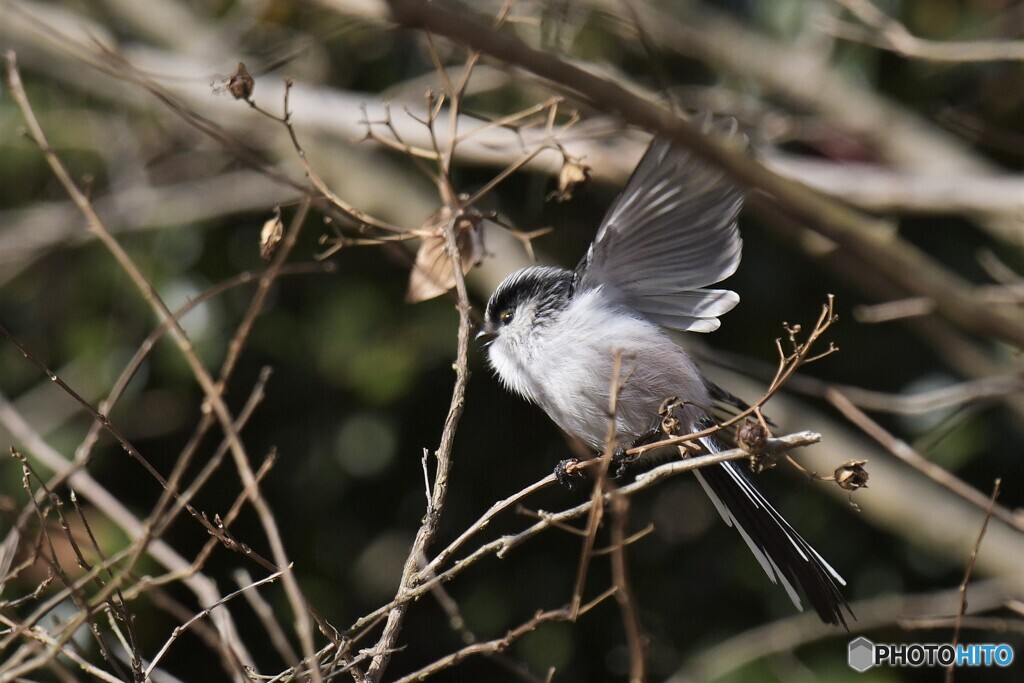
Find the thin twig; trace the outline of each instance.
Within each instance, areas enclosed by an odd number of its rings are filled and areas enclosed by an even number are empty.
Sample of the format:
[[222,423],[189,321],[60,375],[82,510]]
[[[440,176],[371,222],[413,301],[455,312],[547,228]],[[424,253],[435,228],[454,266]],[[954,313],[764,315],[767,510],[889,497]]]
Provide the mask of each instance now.
[[550,53],[531,47],[508,32],[497,31],[465,10],[455,10],[443,3],[423,0],[389,0],[392,17],[401,24],[430,31],[547,79],[553,86],[585,100],[602,111],[618,113],[626,122],[659,133],[727,171],[741,182],[764,191],[764,199],[834,242],[913,295],[930,296],[937,302],[937,312],[965,330],[1024,346],[1024,323],[997,310],[977,305],[962,278],[945,268],[921,250],[894,235],[880,240],[875,221],[851,208],[773,172],[746,155],[704,135],[694,123],[685,120],[659,104],[641,96],[608,77],[593,72]]
[[[865,410],[905,415],[919,415],[956,408],[969,403],[997,399],[1024,392],[1024,375],[1017,373],[988,377],[951,384],[937,388],[910,393],[891,393],[867,389],[856,386],[828,382],[806,374],[797,373],[788,379],[786,385],[788,391],[823,398],[829,389],[837,390],[857,406]],[[769,379],[776,370],[763,361],[747,356],[719,351],[698,350],[695,354],[700,358],[755,378]]]
[[[561,512],[542,515],[540,520],[523,531],[505,536],[480,546],[467,556],[455,562],[452,567],[424,580],[389,603],[360,618],[350,626],[347,632],[359,631],[400,604],[412,601],[427,593],[435,582],[447,582],[484,557],[490,555],[502,557],[538,534],[563,522],[580,517],[588,513],[593,503],[589,500]],[[618,489],[617,494],[634,495],[655,485],[664,479],[697,469],[725,462],[750,458],[750,453],[741,447],[718,453],[689,458],[668,463],[639,474],[633,482]],[[821,442],[821,434],[809,431],[803,431],[784,436],[767,439],[763,451],[768,454],[780,453]],[[530,486],[537,487],[549,485],[555,481],[554,474],[550,475]]]
[[474,655],[497,653],[505,650],[524,635],[533,631],[545,623],[575,620],[578,615],[585,614],[609,597],[615,589],[611,588],[579,608],[567,605],[559,609],[538,612],[529,620],[511,630],[502,638],[467,646],[436,661],[427,666],[397,680],[396,683],[411,683],[422,680],[443,670],[449,668]]
[[856,406],[839,389],[826,389],[825,397],[843,416],[882,446],[892,455],[949,491],[978,508],[986,511],[1017,530],[1024,531],[1024,519],[1005,507],[997,505],[986,496],[944,468],[928,460],[902,440],[894,436]]
[[616,418],[619,394],[622,387],[622,352],[615,349],[609,389],[608,422],[604,451],[598,461],[598,466],[591,492],[591,506],[585,527],[576,577],[571,603],[573,610],[578,610],[582,602],[586,578],[596,540],[597,533],[602,521],[604,510],[603,499],[614,487],[610,485],[608,474],[613,456],[618,446],[616,437],[617,433]]
[[[1001,488],[1001,479],[997,478],[994,483],[992,492],[983,522],[976,540],[972,548],[965,570],[964,576],[959,588],[959,605],[956,616],[951,643],[955,650],[958,643],[963,617],[967,609],[967,591],[979,550],[992,516],[993,510]],[[953,683],[956,665],[954,661],[946,670],[945,679],[946,683]]]
[[471,319],[471,310],[455,233],[455,225],[459,217],[457,211],[444,226],[447,252],[452,262],[458,300],[459,326],[455,368],[456,376],[452,398],[439,445],[435,454],[437,463],[430,503],[405,564],[396,599],[390,608],[383,634],[374,648],[376,653],[366,673],[367,680],[373,683],[379,680],[390,659],[409,603],[404,597],[413,589],[414,581],[420,572],[420,563],[436,532],[447,495],[450,472],[453,464],[451,455],[455,434],[464,408],[465,390],[469,378],[468,359]]
[[[144,525],[127,507],[92,478],[88,471],[76,470],[68,478],[68,484],[131,537],[137,537],[142,534]],[[0,394],[0,422],[26,446],[31,453],[51,471],[60,472],[73,468],[73,464],[47,444],[21,417],[4,397]],[[242,672],[241,657],[248,658],[243,646],[237,637],[237,633],[230,615],[225,608],[216,610],[214,621],[223,642],[222,653],[226,662],[228,675],[234,676]],[[163,540],[158,539],[149,544],[148,551],[149,555],[167,569],[185,571],[189,568],[189,562],[181,556]],[[194,572],[184,575],[183,583],[195,594],[200,604],[210,605],[220,598],[214,583],[202,573]],[[127,549],[107,559],[111,563],[118,561],[132,549]],[[88,573],[80,581],[90,578]],[[100,571],[98,565],[93,571]]]
[[[179,320],[200,305],[235,288],[254,282],[259,282],[266,277],[276,268],[276,276],[332,272],[336,269],[332,263],[315,263],[282,264],[278,269],[276,262],[262,272],[246,271],[234,276],[212,286],[190,299],[173,312],[175,319]],[[134,355],[125,366],[117,380],[105,399],[99,404],[98,411],[109,415],[139,368],[159,341],[170,327],[170,323],[164,320],[153,330],[139,346]],[[54,488],[89,460],[91,451],[103,430],[101,423],[94,422],[85,438],[75,451],[75,466],[59,473],[48,484]],[[225,379],[225,373],[221,372],[219,380],[223,383]],[[287,243],[280,251],[286,251],[288,247]]]
[[[162,320],[170,323],[169,333],[176,343],[205,394],[222,427],[232,440],[232,448],[238,458],[244,458],[244,448],[232,426],[232,418],[207,370],[203,365],[186,333],[153,286],[130,257],[107,229],[93,207],[90,199],[79,187],[50,145],[29,103],[18,71],[14,51],[6,51],[8,82],[10,91],[24,117],[30,133],[56,177],[86,219],[87,226],[111,253],[119,265],[129,276],[143,297]],[[93,410],[94,415],[108,430],[111,426],[107,417]],[[134,458],[137,454],[133,448],[125,447]],[[120,439],[122,446],[127,446],[127,441]]]
[[501,512],[517,504],[540,489],[548,487],[555,482],[554,476],[551,475],[532,484],[506,498],[496,502],[477,520],[472,524],[422,569],[421,576],[425,577],[434,573],[460,548],[464,545],[469,538],[486,528],[493,519]]
[[963,63],[1008,61],[1024,61],[1024,40],[936,41],[928,40],[913,36],[904,25],[886,14],[868,0],[835,0],[853,14],[863,24],[853,24],[839,20],[833,20],[825,23],[825,29],[837,37],[874,46],[903,56],[932,62]]
[[[135,626],[135,614],[127,608],[125,598],[119,587],[115,587],[116,603],[112,598],[108,598],[108,603],[111,607],[110,616],[124,622],[129,637],[126,644],[122,638],[125,649],[131,656],[132,671],[137,680],[141,680],[141,669],[142,663]],[[107,562],[85,514],[78,502],[77,495],[71,490],[70,499],[81,521],[95,552],[100,560],[100,564],[106,568],[106,573],[111,582],[115,580]],[[87,572],[90,567],[80,557],[80,561]],[[116,624],[112,623],[112,626],[116,632]]]
[[[11,446],[10,454],[21,463],[23,472],[22,485],[28,494],[42,530],[49,553],[41,555],[62,584],[78,611],[77,620],[70,620],[72,625],[64,630],[58,642],[61,647],[70,642],[79,626],[88,623],[90,632],[96,642],[103,657],[120,676],[126,675],[120,665],[108,650],[94,617],[98,605],[106,601],[113,610],[128,612],[112,600],[109,591],[104,595],[104,586],[97,571],[86,560],[62,511],[63,503],[46,485],[24,455]],[[44,513],[32,492],[30,479],[34,477],[43,489],[51,506],[56,512],[62,531],[79,565],[90,577],[89,581],[98,587],[100,597],[91,602],[82,592],[85,582],[74,583],[63,567],[50,534],[46,532],[47,524]],[[138,683],[142,683],[142,677],[136,674],[132,677]],[[56,656],[57,650],[51,649],[50,656]],[[37,660],[36,666],[43,661]]]
[[645,679],[645,641],[639,617],[639,611],[628,576],[625,550],[629,543],[625,531],[629,515],[630,499],[613,492],[610,503],[611,519],[611,564],[615,597],[618,604],[625,633],[630,662],[629,683],[642,683]]
[[[248,457],[233,423],[233,419],[214,381],[200,359],[187,335],[150,282],[107,229],[95,211],[89,198],[78,186],[50,145],[29,103],[21,81],[13,51],[7,51],[6,56],[9,88],[26,121],[30,133],[43,154],[52,171],[86,219],[87,226],[100,240],[131,279],[143,297],[163,320],[170,323],[169,333],[179,348],[230,442],[232,453],[243,472],[242,464],[248,462]],[[51,372],[47,371],[50,378],[73,397],[118,440],[124,450],[164,486],[168,483],[136,450],[106,416],[94,409]],[[304,631],[300,629],[300,637],[306,645],[309,639],[308,616],[296,598],[297,584],[285,577],[286,592],[295,605],[297,624],[307,626]],[[279,560],[283,558],[283,550],[270,533],[272,549]],[[0,332],[12,339],[5,329],[0,328]]]
[[106,683],[124,683],[123,679],[113,676],[107,672],[97,668],[64,644],[55,639],[43,628],[21,629],[17,623],[0,614],[0,621],[12,628],[19,629],[19,632],[53,649],[54,654],[60,654],[67,657],[76,664],[86,673]]
[[243,587],[226,595],[215,604],[203,610],[181,625],[174,629],[171,636],[163,645],[151,661],[145,672],[148,677],[167,651],[175,641],[197,621],[210,615],[212,608],[226,603],[246,591],[274,581],[285,573],[285,569],[274,573],[256,582]]
[[292,114],[289,104],[289,97],[293,84],[292,79],[286,79],[283,103],[283,116],[279,117],[259,107],[250,95],[245,100],[252,108],[268,118],[283,125],[286,129],[293,147],[307,177],[316,189],[339,210],[354,220],[358,225],[371,227],[388,232],[401,233],[402,229],[369,215],[344,200],[331,190],[308,159],[306,152],[299,140],[292,121]]
[[[822,628],[819,618],[812,612],[805,612],[760,625],[706,648],[668,679],[668,683],[691,683],[723,679],[753,662],[783,653],[791,653],[806,645],[835,637],[834,633]],[[887,594],[851,603],[851,609],[858,615],[857,622],[851,622],[851,634],[866,633],[892,626],[908,618],[929,617],[936,614],[949,614],[954,610],[959,597],[959,590],[947,588],[939,591],[920,594]],[[1007,594],[1015,589],[1011,581],[990,579],[975,584],[972,589],[972,601],[968,610],[971,614],[993,609],[1002,605]]]
[[[49,144],[32,110],[20,80],[13,52],[7,51],[8,81],[12,94],[26,120],[30,132],[56,176],[85,217],[89,228],[108,249],[135,284],[146,300],[170,326],[169,331],[185,358],[206,396],[206,400],[229,439],[231,452],[247,489],[253,492],[253,501],[262,522],[278,567],[289,566],[273,515],[253,485],[253,476],[244,447],[234,427],[234,422],[221,395],[223,387],[216,384],[198,357],[191,343],[180,324],[159,296],[152,285],[102,223],[88,198],[76,184]],[[313,657],[312,634],[307,607],[293,576],[288,571],[284,578],[285,590],[295,614],[297,631],[306,657]],[[142,464],[169,492],[173,491],[166,480],[149,465],[103,414],[96,411],[79,398],[79,402],[117,438],[126,452]],[[48,372],[51,378],[73,396],[78,396],[52,373]],[[237,336],[244,336],[252,320],[247,318]],[[255,299],[261,303],[266,293],[261,280],[261,290]],[[319,670],[313,670],[314,683],[320,683]],[[258,312],[260,307],[254,306],[249,310]],[[297,232],[301,218],[292,232]],[[303,216],[308,204],[299,213]],[[0,329],[8,337],[6,330]]]
[[[815,325],[804,342],[797,342],[796,336],[800,331],[800,325],[790,327],[784,322],[784,327],[788,331],[793,350],[787,354],[783,349],[781,339],[775,339],[778,352],[778,365],[774,376],[765,392],[752,405],[720,423],[704,430],[679,436],[674,436],[627,450],[628,455],[640,456],[649,451],[675,445],[682,445],[710,435],[740,422],[751,415],[759,416],[761,408],[783,387],[800,367],[835,352],[836,348],[833,344],[825,351],[814,356],[809,355],[815,344],[837,319],[834,310],[834,297],[830,294],[827,298],[827,303],[823,306]],[[764,418],[760,416],[760,421],[764,424]]]

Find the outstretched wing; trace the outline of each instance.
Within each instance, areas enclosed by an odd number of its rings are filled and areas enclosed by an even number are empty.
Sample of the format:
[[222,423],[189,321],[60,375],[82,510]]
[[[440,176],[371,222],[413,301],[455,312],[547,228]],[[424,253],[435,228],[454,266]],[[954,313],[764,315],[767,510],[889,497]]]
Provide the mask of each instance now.
[[[732,309],[739,301],[738,295],[729,290],[705,288],[730,276],[740,264],[741,244],[736,221],[745,193],[717,168],[697,158],[690,151],[670,145],[665,139],[654,139],[625,188],[609,210],[588,253],[576,270],[580,287],[606,286],[620,301],[662,326],[683,331],[711,332],[721,325],[717,317]],[[702,126],[707,133],[745,146],[746,137],[738,131],[735,121],[716,125],[706,118]]]

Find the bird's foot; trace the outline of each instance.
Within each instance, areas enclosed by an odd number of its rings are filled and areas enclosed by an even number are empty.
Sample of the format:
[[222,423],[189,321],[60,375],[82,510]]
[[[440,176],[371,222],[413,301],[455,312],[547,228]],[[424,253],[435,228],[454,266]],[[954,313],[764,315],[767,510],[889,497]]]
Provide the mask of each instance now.
[[559,485],[570,491],[574,489],[582,477],[581,470],[578,466],[581,461],[577,458],[570,458],[559,461],[554,470],[554,475]]
[[[631,465],[636,462],[639,456],[627,454],[628,448],[620,444],[615,450],[612,455],[611,461],[614,468],[613,473],[613,477],[617,479],[625,475]],[[632,448],[632,443],[629,447]]]

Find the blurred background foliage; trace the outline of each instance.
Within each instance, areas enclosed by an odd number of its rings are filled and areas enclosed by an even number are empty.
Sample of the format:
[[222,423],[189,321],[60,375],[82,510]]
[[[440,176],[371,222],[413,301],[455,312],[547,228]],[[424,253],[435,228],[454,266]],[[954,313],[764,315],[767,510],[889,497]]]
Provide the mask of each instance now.
[[[226,394],[229,406],[241,406],[264,366],[273,367],[266,398],[242,435],[255,461],[275,447],[279,461],[264,485],[306,596],[339,629],[390,599],[424,508],[422,456],[437,447],[451,393],[457,317],[450,298],[404,304],[410,249],[353,246],[330,257],[331,271],[285,276],[274,286]],[[0,28],[1,44],[17,50],[29,98],[61,159],[106,209],[120,241],[172,309],[238,273],[263,269],[257,246],[260,227],[280,202],[286,226],[295,211],[293,190],[260,191],[249,175],[210,198],[206,183],[245,169],[239,161],[135,84],[105,76],[25,35]],[[279,111],[265,87],[286,77],[374,104],[391,99],[396,120],[437,80],[423,36],[361,14],[286,1],[154,3],[153,17],[130,1],[5,2],[0,3],[0,23],[10,27],[25,7],[45,21],[88,21],[132,58],[149,49],[220,69],[170,74],[169,61],[139,63],[168,88],[190,88],[191,106],[230,129],[264,159],[301,173],[284,128],[251,117],[246,106],[214,88],[246,54],[260,106]],[[35,147],[21,135],[22,118],[5,90],[0,105],[0,322],[89,401],[98,403],[157,320],[122,270],[86,231]],[[783,321],[812,323],[827,293],[836,293],[840,320],[831,333],[841,352],[804,369],[813,378],[903,395],[963,380],[945,352],[910,325],[859,323],[854,309],[886,298],[826,259],[816,259],[763,214],[747,212],[741,222],[746,258],[729,284],[743,300],[713,337],[690,340],[709,366],[741,367],[755,382],[735,389],[750,401],[770,377]],[[633,527],[654,523],[656,532],[629,548],[630,570],[649,644],[650,679],[662,680],[727,638],[793,612],[784,592],[770,585],[735,533],[724,526],[693,479],[679,477],[634,500]],[[830,36],[822,20],[843,15],[839,5],[811,0],[705,2],[651,4],[669,16],[711,16],[818,56],[827,67],[950,136],[949,121],[969,121],[980,127],[967,152],[1008,177],[1024,169],[1024,66],[1021,61],[954,64],[924,62]],[[764,124],[781,121],[786,134],[770,141],[785,153],[822,160],[887,162],[884,151],[752,81],[665,46],[651,51],[620,36],[631,3],[528,2],[517,5],[521,33],[537,45],[582,60],[654,91],[669,86],[684,105],[724,102],[719,111]],[[914,527],[901,532],[856,512],[837,492],[780,468],[757,479],[804,536],[849,579],[850,600],[954,588],[964,575],[965,548],[940,548]],[[455,467],[439,548],[496,501],[547,474],[571,447],[542,413],[503,391],[474,346],[466,410],[455,444]],[[580,549],[575,537],[552,530],[502,560],[487,559],[446,586],[480,639],[499,637],[539,609],[561,606],[571,594]],[[1014,509],[1023,499],[1020,414],[992,399],[922,416],[875,415],[881,424],[984,493],[1003,476],[1002,504]],[[314,164],[337,193],[356,207],[403,227],[416,228],[439,204],[430,184],[404,156],[311,123],[296,103],[297,130]],[[200,417],[202,394],[175,345],[164,338],[144,363],[110,417],[159,471],[168,473]],[[488,197],[486,206],[520,229],[556,228],[533,244],[542,260],[571,266],[581,256],[621,182],[598,181],[563,204],[546,200],[556,180],[538,169],[516,173]],[[547,625],[516,643],[508,654],[541,675],[553,666],[559,681],[624,680],[628,662],[619,615],[610,601],[572,625]],[[905,238],[972,282],[989,281],[974,255],[984,247],[1019,273],[1023,268],[1019,217],[1012,239],[998,239],[972,215],[905,215],[885,213]],[[877,3],[918,37],[937,40],[1021,38],[1024,7],[1003,0],[908,0]],[[70,458],[91,420],[6,342],[0,345],[0,391],[53,447]],[[820,641],[730,671],[723,680],[935,680],[935,671],[891,670],[861,677],[846,666],[846,633],[828,631]],[[253,293],[251,283],[215,297],[190,312],[182,322],[207,367],[217,368]],[[389,677],[408,672],[462,645],[433,599],[425,597],[410,612]],[[87,469],[129,508],[145,517],[162,490],[105,435]],[[531,105],[548,95],[536,81],[480,72],[498,83],[466,98],[465,110],[494,116]],[[469,282],[478,311],[497,280],[526,256],[491,225],[483,238],[491,256]],[[164,665],[183,680],[214,680],[223,675],[215,656],[188,635],[168,652]],[[837,414],[818,398],[788,394],[781,430],[839,426]],[[156,651],[179,621],[144,600],[133,603],[144,653]],[[284,668],[241,601],[232,608],[263,674]],[[890,456],[864,440],[855,452],[843,451],[826,427],[815,465],[824,471],[856,457],[883,462]],[[241,486],[234,471],[225,467],[195,500],[198,510],[223,513]],[[0,465],[4,531],[26,499],[14,460]],[[515,680],[496,662],[472,657],[437,680]],[[314,211],[290,261],[310,262],[331,230]],[[190,558],[209,536],[184,516],[164,536]],[[497,166],[478,161],[456,165],[454,186],[470,193],[491,179]],[[1017,349],[974,339],[1002,375],[1020,371]],[[222,548],[214,552],[207,571],[228,592],[231,572],[247,560]],[[949,631],[903,631],[894,624],[868,633],[876,641],[947,640]],[[527,502],[532,509],[556,510],[578,503],[589,493],[547,490]],[[258,521],[248,508],[233,529],[236,537],[267,553]],[[89,519],[108,553],[125,544],[124,534],[98,513]],[[1011,672],[958,672],[957,681],[1022,680],[1019,663]],[[1024,657],[1020,630],[1004,634],[968,633],[967,642],[1007,641]],[[511,514],[494,522],[487,537],[519,529],[529,520]],[[600,558],[591,568],[591,595],[611,580]],[[358,108],[317,114],[358,128]],[[290,614],[277,584],[262,592],[281,614]],[[36,571],[7,593],[20,596],[42,578]],[[155,196],[119,206],[116,197],[145,190]],[[462,52],[442,43],[443,55],[458,66]],[[0,444],[26,447],[0,426]],[[208,437],[193,470],[217,447]],[[185,589],[170,585],[170,594],[192,605]],[[165,16],[189,18],[185,24],[157,24]],[[143,559],[142,572],[160,571]]]

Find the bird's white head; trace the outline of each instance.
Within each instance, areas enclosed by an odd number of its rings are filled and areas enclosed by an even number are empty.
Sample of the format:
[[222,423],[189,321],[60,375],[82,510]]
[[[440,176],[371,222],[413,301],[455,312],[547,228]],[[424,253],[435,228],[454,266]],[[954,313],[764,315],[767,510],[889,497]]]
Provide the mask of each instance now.
[[574,272],[559,268],[536,266],[522,269],[508,276],[497,288],[488,301],[483,326],[478,337],[487,339],[488,361],[504,383],[520,393],[525,393],[515,380],[526,368],[538,335],[569,305],[574,289]]

